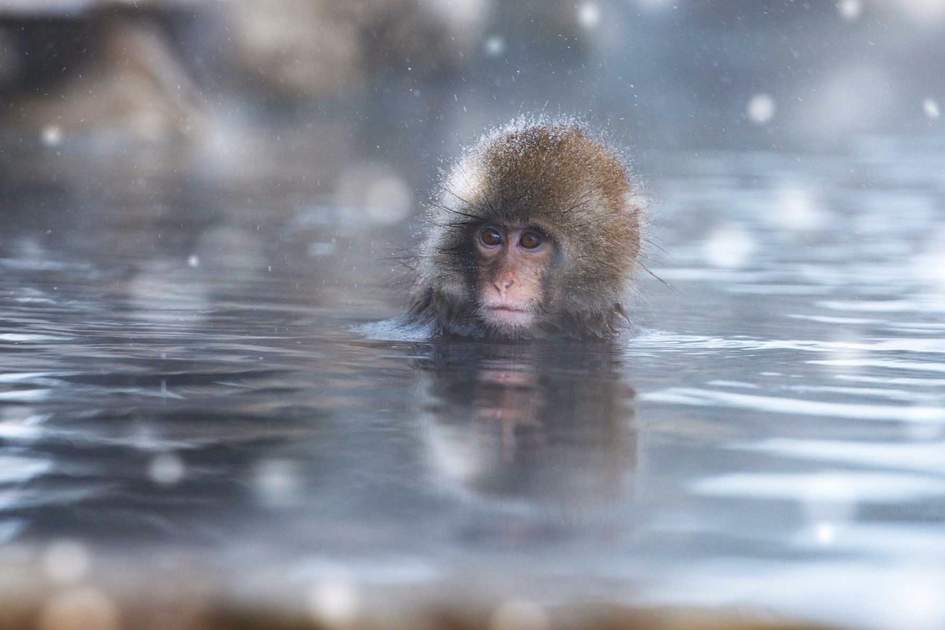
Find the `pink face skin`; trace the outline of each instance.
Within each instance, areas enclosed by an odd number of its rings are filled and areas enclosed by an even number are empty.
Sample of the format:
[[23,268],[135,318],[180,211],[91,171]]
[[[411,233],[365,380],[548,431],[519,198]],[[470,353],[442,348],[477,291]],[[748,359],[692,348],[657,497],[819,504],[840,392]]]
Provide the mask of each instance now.
[[530,327],[535,322],[542,297],[542,279],[554,253],[554,243],[539,229],[529,226],[504,226],[497,224],[488,224],[479,229],[475,236],[476,249],[479,255],[481,273],[479,281],[479,314],[483,321],[501,331],[513,335]]

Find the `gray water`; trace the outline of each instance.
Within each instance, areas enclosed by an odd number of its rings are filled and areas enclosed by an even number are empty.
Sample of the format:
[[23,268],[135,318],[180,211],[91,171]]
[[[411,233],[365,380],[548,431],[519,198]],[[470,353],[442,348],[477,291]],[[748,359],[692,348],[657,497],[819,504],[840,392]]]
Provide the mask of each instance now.
[[647,151],[637,167],[652,203],[647,266],[663,283],[643,271],[630,309],[636,328],[609,346],[427,343],[383,322],[399,313],[410,277],[392,255],[416,243],[409,221],[394,220],[380,208],[341,207],[274,170],[234,183],[158,170],[101,187],[78,167],[11,177],[5,183],[0,261],[0,535],[5,561],[40,564],[64,544],[94,566],[116,557],[144,571],[160,557],[186,558],[239,596],[304,607],[312,592],[340,593],[349,605],[362,588],[395,593],[452,587],[547,603],[609,599],[637,604],[722,605],[866,627],[937,628],[945,626],[945,142],[941,139],[865,137],[841,153]]

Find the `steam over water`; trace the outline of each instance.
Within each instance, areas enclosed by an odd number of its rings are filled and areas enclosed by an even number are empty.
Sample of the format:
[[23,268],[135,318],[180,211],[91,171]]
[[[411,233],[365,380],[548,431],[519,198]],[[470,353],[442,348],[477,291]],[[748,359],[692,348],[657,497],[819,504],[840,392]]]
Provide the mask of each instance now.
[[[76,176],[6,184],[0,275],[0,553],[9,565],[45,557],[48,572],[63,579],[116,562],[185,556],[234,591],[295,605],[355,606],[363,589],[406,591],[444,584],[545,603],[607,598],[636,603],[739,605],[866,627],[933,628],[945,623],[945,189],[945,146],[940,139],[870,137],[841,153],[648,152],[638,166],[653,203],[646,264],[668,287],[644,273],[630,309],[637,329],[612,346],[429,344],[380,322],[399,313],[404,293],[391,252],[416,244],[409,226],[385,220],[383,194],[366,213],[354,185],[350,208],[267,177],[222,188],[187,176],[127,180],[127,187],[99,190]],[[385,172],[385,186],[398,190],[398,217],[411,186]],[[373,166],[357,182],[374,183]]]

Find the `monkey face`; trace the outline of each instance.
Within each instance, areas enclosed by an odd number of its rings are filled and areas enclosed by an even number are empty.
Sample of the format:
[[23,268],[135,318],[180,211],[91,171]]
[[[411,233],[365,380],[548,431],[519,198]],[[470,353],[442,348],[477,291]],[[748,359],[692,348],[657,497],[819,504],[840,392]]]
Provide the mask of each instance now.
[[542,309],[544,279],[555,254],[555,243],[546,233],[536,226],[506,225],[498,223],[486,223],[475,232],[474,241],[478,262],[477,292],[479,317],[488,325],[500,332],[514,336],[523,332],[533,326]]

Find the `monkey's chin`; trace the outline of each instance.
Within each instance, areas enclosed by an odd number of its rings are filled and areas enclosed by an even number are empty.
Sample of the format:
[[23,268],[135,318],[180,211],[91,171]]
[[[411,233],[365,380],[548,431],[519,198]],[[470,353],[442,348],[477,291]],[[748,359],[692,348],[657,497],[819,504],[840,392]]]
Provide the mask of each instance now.
[[491,307],[483,306],[480,310],[480,315],[485,323],[500,333],[512,336],[518,336],[529,329],[535,323],[535,315],[532,311],[507,307]]

